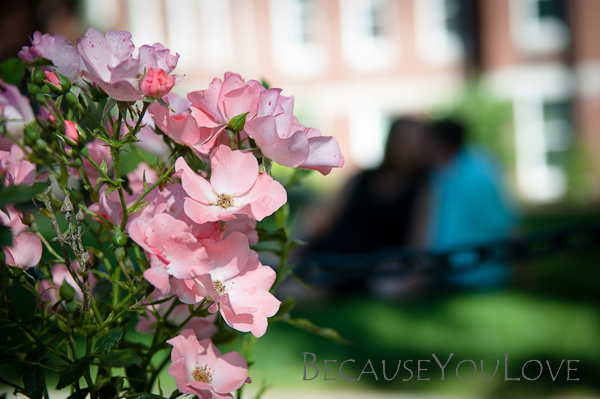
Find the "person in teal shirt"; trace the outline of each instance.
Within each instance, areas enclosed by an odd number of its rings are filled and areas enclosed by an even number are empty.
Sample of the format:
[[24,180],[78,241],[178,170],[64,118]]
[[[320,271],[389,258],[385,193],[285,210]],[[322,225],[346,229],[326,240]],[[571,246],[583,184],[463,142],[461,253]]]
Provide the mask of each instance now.
[[[459,122],[452,120],[442,120],[432,124],[428,137],[427,155],[432,166],[430,178],[430,197],[428,225],[426,231],[426,247],[435,252],[443,252],[476,244],[482,244],[506,239],[511,235],[517,223],[517,217],[514,208],[508,198],[500,170],[491,155],[483,150],[465,145],[466,130]],[[443,279],[452,288],[471,291],[488,291],[506,287],[510,282],[511,275],[509,265],[493,260],[481,263],[473,268],[465,266],[473,262],[474,253],[467,253],[450,258],[450,271]]]

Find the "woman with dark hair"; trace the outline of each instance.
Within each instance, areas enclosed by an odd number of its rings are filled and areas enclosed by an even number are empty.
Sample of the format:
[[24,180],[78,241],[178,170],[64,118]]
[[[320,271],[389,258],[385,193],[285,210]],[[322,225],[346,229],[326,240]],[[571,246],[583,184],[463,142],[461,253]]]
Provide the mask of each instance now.
[[[422,197],[425,186],[426,171],[422,157],[422,148],[426,126],[413,118],[399,118],[392,124],[387,141],[384,159],[378,168],[361,172],[349,181],[337,202],[338,208],[329,229],[320,236],[313,239],[310,251],[311,255],[320,252],[355,253],[370,252],[381,248],[418,246],[421,233],[420,229],[425,223],[420,223],[417,208],[418,198]],[[339,287],[345,292],[351,293],[364,290],[365,282],[363,278]]]

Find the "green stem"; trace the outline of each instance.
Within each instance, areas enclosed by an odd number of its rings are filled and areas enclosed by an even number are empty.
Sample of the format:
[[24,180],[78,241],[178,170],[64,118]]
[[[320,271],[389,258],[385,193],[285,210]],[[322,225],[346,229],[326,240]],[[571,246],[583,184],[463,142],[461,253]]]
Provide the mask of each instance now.
[[106,132],[105,128],[102,125],[102,124],[97,121],[96,118],[93,117],[86,108],[80,105],[80,107],[78,107],[79,110],[83,112],[86,116],[96,127],[105,132]]
[[93,187],[85,170],[83,167],[84,166],[78,166],[77,169],[84,182],[84,185],[86,185],[90,187],[90,189]]
[[116,186],[117,185],[115,181],[108,176],[97,164],[91,157],[89,154],[82,154],[82,156],[88,160],[100,173],[104,179],[106,179],[108,183],[114,186]]
[[56,350],[52,347],[48,346],[43,342],[39,340],[36,333],[32,331],[27,327],[23,325],[22,324],[21,328],[26,331],[29,336],[39,345],[43,347],[51,353],[68,363],[71,363],[71,360],[66,356],[62,354]]
[[34,233],[38,236],[44,245],[53,256],[55,256],[56,260],[60,262],[61,263],[65,263],[65,262],[64,258],[57,253],[52,247],[46,239],[40,232],[39,232]]
[[[174,164],[162,175],[161,175],[160,179],[156,182],[150,187],[142,193],[142,194],[130,208],[132,209],[132,210],[136,208],[139,204],[153,189],[157,187],[168,178],[171,173],[174,169],[175,168],[175,164]],[[126,218],[125,221],[126,223]]]
[[119,259],[118,263],[121,269],[127,280],[128,284],[132,290],[133,290],[135,286],[129,274],[123,261]]
[[96,218],[100,219],[106,223],[112,225],[112,222],[100,215],[94,212],[89,210],[85,205],[81,205],[82,211]]

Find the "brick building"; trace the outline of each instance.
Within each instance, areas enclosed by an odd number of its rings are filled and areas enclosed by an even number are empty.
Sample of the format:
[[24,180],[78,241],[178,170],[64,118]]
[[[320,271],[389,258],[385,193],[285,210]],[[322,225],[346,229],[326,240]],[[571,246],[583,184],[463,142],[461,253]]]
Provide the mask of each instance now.
[[[381,157],[388,123],[393,116],[428,112],[432,107],[451,98],[473,76],[481,74],[497,96],[513,103],[517,184],[523,197],[533,201],[551,201],[561,197],[567,188],[562,158],[577,136],[596,154],[600,154],[600,56],[600,1],[593,0],[142,0],[88,0],[86,10],[87,19],[99,29],[129,29],[137,45],[160,42],[182,55],[177,71],[186,75],[179,93],[205,88],[212,78],[231,70],[249,78],[261,78],[295,96],[297,112],[302,122],[337,138],[348,161],[348,167],[336,172],[341,180],[357,167],[375,166]],[[596,157],[596,169],[600,171],[600,157]]]

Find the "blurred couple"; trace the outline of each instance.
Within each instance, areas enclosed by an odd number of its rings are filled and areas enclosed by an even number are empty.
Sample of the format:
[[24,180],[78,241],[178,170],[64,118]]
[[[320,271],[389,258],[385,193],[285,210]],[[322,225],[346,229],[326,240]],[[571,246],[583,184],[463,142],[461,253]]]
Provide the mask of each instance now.
[[[502,181],[502,174],[492,157],[484,151],[466,144],[467,133],[463,124],[456,120],[446,119],[427,123],[411,118],[400,118],[391,125],[383,162],[377,169],[361,172],[349,181],[337,202],[337,208],[329,224],[313,242],[311,252],[365,253],[383,248],[396,247],[443,252],[468,245],[495,241],[509,237],[516,225],[517,218]],[[411,296],[415,294],[433,294],[451,291],[490,291],[507,287],[510,281],[510,270],[506,265],[488,261],[475,268],[462,270],[459,263],[450,264],[451,271],[442,275],[428,276],[416,276],[412,278],[371,282],[383,296]],[[338,286],[338,290],[348,293],[360,292],[370,288],[364,278]]]

